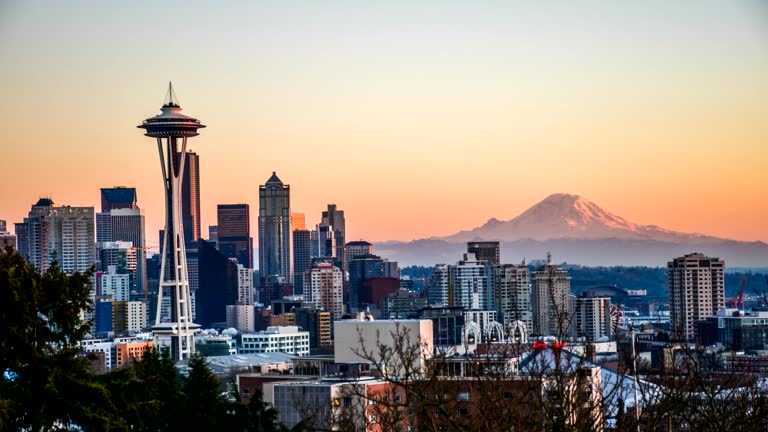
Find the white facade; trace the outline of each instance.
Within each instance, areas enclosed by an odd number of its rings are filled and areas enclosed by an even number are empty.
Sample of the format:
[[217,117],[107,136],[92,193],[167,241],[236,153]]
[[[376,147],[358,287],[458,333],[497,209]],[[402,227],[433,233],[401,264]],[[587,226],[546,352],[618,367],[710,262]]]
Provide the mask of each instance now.
[[130,290],[131,286],[130,279],[130,274],[118,274],[115,266],[109,265],[107,271],[107,272],[99,275],[99,285],[101,289],[101,295],[114,295],[113,299],[116,301],[130,301]]
[[494,309],[493,304],[493,298],[490,294],[490,281],[489,272],[490,268],[485,261],[478,261],[473,253],[466,253],[463,260],[454,266],[450,266],[450,283],[453,293],[453,302],[450,306],[463,306],[469,309]]
[[533,327],[532,334],[540,336],[552,336],[563,338],[570,335],[571,292],[570,284],[571,279],[565,270],[551,264],[551,258],[549,263],[541,267],[534,273],[531,300],[533,316]]
[[239,304],[252,306],[254,298],[253,291],[254,291],[253,284],[253,270],[245,267],[241,264],[237,264],[238,276],[238,300]]
[[147,319],[147,307],[146,303],[139,301],[128,302],[128,329],[132,332],[140,332],[146,327]]
[[533,326],[531,307],[531,282],[530,273],[526,265],[523,263],[518,265],[504,265],[494,266],[493,290],[495,310],[499,313],[499,320],[506,328],[510,328],[518,321],[524,323],[528,332]]
[[611,302],[609,297],[573,297],[573,336],[577,338],[584,337],[591,341],[597,341],[611,336]]
[[253,332],[255,329],[255,310],[253,305],[226,305],[226,328],[234,328],[241,332]]
[[299,331],[299,326],[269,326],[267,330],[251,334],[243,334],[241,337],[241,343],[238,349],[238,353],[244,354],[251,353],[279,352],[303,356],[309,355],[309,331]]
[[[418,358],[414,358],[414,369],[422,369],[425,360],[431,357],[434,351],[433,342],[433,320],[425,319],[391,320],[356,320],[343,320],[334,322],[334,363],[363,363],[368,361],[358,354],[362,349],[361,343],[365,345],[365,350],[373,355],[377,362],[383,360],[377,357],[380,351],[376,345],[395,347],[396,337],[405,336],[412,348],[420,350],[421,354]],[[402,365],[396,364],[387,364],[386,359],[381,363],[393,369],[384,372],[393,375],[403,375]],[[397,363],[397,359],[392,359],[394,363]]]
[[322,262],[316,264],[304,274],[304,294],[307,301],[314,304],[319,309],[323,309],[332,313],[334,319],[338,319],[342,316],[343,308],[343,272],[338,268],[329,263]]

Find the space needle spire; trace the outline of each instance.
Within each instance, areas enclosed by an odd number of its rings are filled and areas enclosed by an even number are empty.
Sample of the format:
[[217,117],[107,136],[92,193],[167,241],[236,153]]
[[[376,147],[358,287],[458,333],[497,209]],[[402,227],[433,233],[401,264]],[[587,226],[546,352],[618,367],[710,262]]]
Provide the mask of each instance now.
[[[168,91],[160,114],[145,120],[137,127],[145,130],[145,135],[156,139],[159,153],[165,194],[166,217],[157,305],[157,312],[153,329],[156,343],[160,345],[163,340],[170,340],[172,358],[177,361],[189,358],[195,352],[194,335],[201,326],[192,322],[192,315],[187,262],[182,221],[181,191],[185,168],[184,163],[187,144],[187,139],[198,135],[197,130],[205,127],[199,120],[182,114],[180,105],[170,82]],[[170,313],[163,314],[163,299],[167,289],[170,297]]]

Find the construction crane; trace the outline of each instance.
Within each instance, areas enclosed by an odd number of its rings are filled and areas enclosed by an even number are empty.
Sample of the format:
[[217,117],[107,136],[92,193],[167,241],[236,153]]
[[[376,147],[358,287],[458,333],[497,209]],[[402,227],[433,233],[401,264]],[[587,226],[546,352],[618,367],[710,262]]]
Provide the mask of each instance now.
[[747,278],[746,276],[743,276],[741,280],[740,290],[736,297],[734,297],[726,301],[726,306],[736,307],[738,310],[743,311],[744,307],[743,297],[744,295]]

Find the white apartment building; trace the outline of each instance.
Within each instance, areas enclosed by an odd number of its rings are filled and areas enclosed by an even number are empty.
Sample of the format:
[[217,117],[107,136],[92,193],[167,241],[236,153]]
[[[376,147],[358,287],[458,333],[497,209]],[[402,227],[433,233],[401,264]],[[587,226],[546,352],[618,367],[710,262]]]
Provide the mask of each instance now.
[[261,332],[241,335],[241,342],[238,350],[238,354],[276,352],[282,352],[299,356],[304,356],[309,355],[309,331],[300,331],[298,326],[270,326],[266,330]]
[[131,285],[130,278],[130,274],[126,273],[120,274],[117,273],[117,267],[113,265],[109,265],[106,273],[101,273],[99,276],[99,284],[101,291],[101,295],[113,295],[114,301],[130,301],[130,296]]
[[717,311],[725,306],[724,274],[725,270],[725,262],[715,257],[708,257],[700,253],[694,253],[673,259],[668,265],[670,302],[670,316],[671,330],[674,336],[689,341],[696,340],[696,323],[709,317],[716,315]]

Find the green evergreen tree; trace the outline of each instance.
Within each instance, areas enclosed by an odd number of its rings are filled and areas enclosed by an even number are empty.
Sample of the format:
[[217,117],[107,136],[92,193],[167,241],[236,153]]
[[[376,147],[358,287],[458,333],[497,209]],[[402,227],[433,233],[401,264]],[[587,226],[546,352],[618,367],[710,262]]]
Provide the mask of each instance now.
[[10,247],[0,248],[0,348],[0,430],[45,430],[73,426],[88,430],[125,430],[125,424],[119,416],[107,389],[95,381],[88,360],[79,352],[78,343],[90,329],[81,314],[90,308],[89,296],[93,269],[85,273],[65,274],[55,262],[42,274]]
[[225,423],[226,410],[224,398],[220,395],[220,383],[207,364],[206,359],[198,353],[191,357],[188,363],[188,375],[182,378],[182,389],[184,396],[184,402],[182,418],[188,430],[219,430]]

